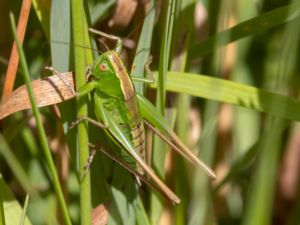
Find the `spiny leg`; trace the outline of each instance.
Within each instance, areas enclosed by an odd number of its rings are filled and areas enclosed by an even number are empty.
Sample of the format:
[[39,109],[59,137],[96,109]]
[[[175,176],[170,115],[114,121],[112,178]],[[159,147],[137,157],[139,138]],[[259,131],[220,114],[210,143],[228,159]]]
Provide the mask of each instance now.
[[79,118],[71,124],[70,129],[74,128],[76,126],[81,122],[83,121],[87,121],[92,124],[98,127],[102,128],[106,128],[108,127],[104,124],[98,121],[93,119],[86,116],[83,116]]
[[[92,151],[91,149],[90,154],[86,162],[84,167],[84,171],[80,176],[80,182],[82,182],[85,177],[90,169],[92,162],[96,153],[96,149],[92,148]],[[89,144],[90,146],[92,145],[90,144]]]
[[[83,121],[87,121],[92,124],[98,127],[103,128],[107,128],[107,126],[106,126],[100,122],[91,118],[84,116],[79,118],[76,121],[71,124],[70,129],[71,129],[78,125],[79,123]],[[84,168],[84,173],[80,176],[80,180],[81,182],[86,175],[89,170],[95,154],[96,154],[96,150],[94,149],[93,149],[90,154],[89,158],[88,158]],[[90,147],[92,147],[95,145],[89,144]]]
[[[78,118],[76,121],[71,124],[70,129],[74,128],[76,126],[81,122],[83,121],[87,121],[96,126],[101,128],[105,128],[105,125],[101,123],[98,121],[92,119],[88,117],[83,116],[83,117]],[[94,149],[92,149],[90,155],[87,160],[84,167],[84,171],[80,176],[80,181],[82,181],[87,174],[90,169],[90,167],[94,158],[95,154],[96,154],[96,150]],[[89,144],[90,147],[92,147],[95,145]]]
[[99,149],[103,154],[112,160],[125,169],[132,174],[133,174],[136,179],[142,181],[146,184],[151,188],[162,194],[164,197],[172,201],[172,199],[169,199],[167,194],[163,191],[157,186],[152,183],[145,177],[138,172],[133,169],[133,168],[116,156],[116,155],[100,146],[89,144],[90,147],[95,149]]

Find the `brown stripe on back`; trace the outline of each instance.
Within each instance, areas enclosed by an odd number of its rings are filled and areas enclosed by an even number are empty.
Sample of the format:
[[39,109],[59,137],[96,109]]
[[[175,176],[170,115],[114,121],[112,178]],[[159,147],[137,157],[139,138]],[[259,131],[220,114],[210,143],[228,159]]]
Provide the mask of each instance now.
[[108,54],[112,64],[116,72],[116,74],[120,81],[121,87],[124,97],[124,99],[125,101],[131,99],[134,95],[135,97],[135,92],[134,87],[130,78],[127,72],[125,67],[120,58],[116,52],[110,51],[109,54]]

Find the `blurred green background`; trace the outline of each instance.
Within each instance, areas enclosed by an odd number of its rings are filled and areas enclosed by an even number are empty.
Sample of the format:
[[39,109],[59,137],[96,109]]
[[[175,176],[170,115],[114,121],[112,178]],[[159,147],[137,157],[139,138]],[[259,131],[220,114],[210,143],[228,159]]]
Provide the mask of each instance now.
[[[164,65],[168,66],[168,71],[177,71],[181,76],[174,83],[175,89],[167,84],[161,88],[162,93],[168,90],[165,100],[159,93],[157,102],[163,102],[165,115],[183,141],[203,160],[213,168],[217,176],[215,181],[210,180],[203,172],[179,156],[168,151],[168,147],[155,140],[149,161],[156,172],[181,199],[181,205],[174,206],[144,184],[137,190],[133,176],[100,153],[97,153],[91,167],[91,205],[93,210],[92,218],[100,223],[95,208],[101,211],[100,217],[110,224],[187,224],[191,225],[208,224],[234,224],[255,225],[276,224],[293,225],[300,224],[299,162],[300,158],[300,104],[297,100],[299,93],[299,21],[300,1],[267,0],[263,1],[205,1],[181,0],[174,1],[86,0],[84,10],[88,26],[124,38],[122,57],[129,71],[134,64],[134,74],[144,76],[144,67],[150,54],[153,58],[150,69],[162,75]],[[26,193],[30,196],[25,224],[65,224],[53,187],[52,180],[42,152],[32,113],[28,110],[14,114],[1,121],[0,152],[0,207],[0,214],[4,212],[6,224],[19,224]],[[72,12],[77,6],[74,1],[33,1],[23,46],[32,80],[50,75],[43,67],[52,65],[60,71],[75,71],[74,49],[78,47],[74,41],[74,18]],[[78,179],[79,158],[76,129],[69,130],[69,123],[76,120],[75,100],[58,105],[62,117],[58,117],[54,107],[46,107],[39,109],[72,223],[82,225],[82,192]],[[0,5],[0,87],[1,93],[13,41],[8,12],[13,12],[17,20],[22,2],[1,0]],[[90,125],[88,134],[90,143],[104,142],[112,148],[117,148],[96,128]],[[147,96],[155,103],[156,89],[138,85],[137,90]],[[184,78],[186,71],[204,80],[200,87],[192,79]],[[15,88],[24,84],[19,67]],[[152,139],[150,133],[147,137],[147,146],[151,147]],[[190,86],[179,86],[185,80]],[[194,96],[188,91],[195,89]],[[94,40],[91,45],[96,48]],[[257,88],[249,90],[248,86]],[[92,212],[86,208],[88,215]],[[227,84],[225,80],[233,81]]]

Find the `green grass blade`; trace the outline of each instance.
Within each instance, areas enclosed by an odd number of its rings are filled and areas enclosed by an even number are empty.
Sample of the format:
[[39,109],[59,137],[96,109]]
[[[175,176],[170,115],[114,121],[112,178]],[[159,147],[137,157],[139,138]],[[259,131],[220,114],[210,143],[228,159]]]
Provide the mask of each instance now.
[[70,10],[70,1],[64,1],[62,2],[58,0],[53,0],[51,6],[51,17],[50,24],[51,22],[50,33],[50,38],[51,54],[52,66],[57,70],[61,72],[69,72],[70,51],[70,47],[71,39],[71,29],[70,31],[71,24],[70,17],[71,19]]
[[237,25],[231,28],[221,32],[213,36],[201,43],[191,46],[189,54],[190,59],[202,56],[203,55],[214,50],[219,47],[224,46],[232,42],[248,36],[258,34],[291,20],[299,16],[300,11],[296,4],[289,4],[291,5],[284,6],[265,13],[252,19],[248,20]]
[[249,192],[247,198],[247,202],[245,214],[242,224],[247,225],[259,225],[270,224],[271,220],[270,214],[272,210],[275,187],[276,178],[278,163],[279,155],[282,144],[281,136],[285,126],[284,123],[287,121],[283,121],[277,118],[277,119],[272,118],[268,121],[269,127],[264,131],[268,134],[259,148],[260,156],[259,154],[258,164],[252,178],[252,183],[249,188]]
[[33,113],[35,118],[38,132],[41,143],[47,162],[53,183],[54,187],[63,216],[66,224],[70,225],[71,221],[67,210],[67,206],[63,196],[62,190],[60,186],[58,176],[56,172],[55,167],[48,144],[47,143],[47,138],[45,132],[43,128],[41,117],[37,106],[35,100],[31,85],[29,72],[26,61],[25,56],[20,43],[17,36],[15,23],[14,16],[10,14],[11,25],[14,37],[17,47],[20,58],[20,62],[23,70],[23,74],[32,106]]
[[[176,25],[174,28],[174,33],[172,42],[173,46],[173,55],[171,63],[171,70],[184,72],[188,64],[187,57],[188,50],[191,42],[191,38],[193,34],[193,30],[195,14],[196,8],[195,10],[196,0],[187,0],[185,1],[177,1],[178,6],[176,12]],[[181,199],[181,203],[173,209],[174,217],[174,224],[178,225],[185,224],[187,220],[186,210],[188,207],[190,188],[188,168],[184,158],[174,153],[173,162],[173,180],[175,188],[175,192]],[[176,97],[176,109],[177,113],[176,122],[176,131],[181,140],[185,143],[188,143],[188,130],[190,123],[189,116],[189,112],[191,105],[191,99],[189,95],[181,94]]]
[[[51,5],[50,36],[51,56],[52,66],[60,72],[68,72],[70,69],[70,61],[71,47],[69,43],[71,42],[71,18],[70,1],[68,0],[62,2],[58,0],[53,0]],[[75,100],[70,101],[58,105],[60,110],[61,115],[61,119],[63,126],[64,132],[70,153],[73,162],[77,161],[77,144],[75,140],[77,139],[76,135],[76,129],[69,129],[71,123],[76,120]],[[74,163],[77,167],[78,165]]]
[[[282,149],[286,125],[288,121],[269,116],[266,121],[266,126],[264,130],[267,134],[267,136],[259,147],[260,153],[258,158],[257,166],[252,178],[251,183],[247,197],[247,203],[242,224],[247,225],[259,225],[270,224],[272,220],[272,212],[274,205],[274,198],[276,191],[277,174],[279,167],[280,157]],[[274,78],[269,85],[275,90],[283,92],[287,92],[291,78],[295,78],[298,70],[298,64],[295,55],[297,55],[300,43],[299,42],[299,36],[300,30],[298,25],[300,20],[299,16],[297,20],[291,21],[285,28],[281,39],[282,45],[279,45],[276,49],[276,58],[272,54],[272,58],[276,64],[275,71],[273,68],[266,66],[267,68],[266,73],[274,76]],[[289,110],[285,105],[285,103],[279,102],[273,99],[270,104],[276,105],[277,110],[284,108],[280,111]],[[297,7],[299,10],[299,1],[292,1],[297,3]]]
[[[84,8],[83,1],[77,0],[71,1],[72,26],[72,30],[74,43],[77,45],[85,46],[89,41],[85,39],[88,35]],[[91,199],[90,174],[88,171],[83,180],[80,184],[80,205],[81,224],[91,224]],[[85,165],[89,156],[88,137],[88,133],[87,126],[86,122],[82,122],[77,126],[78,136],[79,160],[80,174],[85,174]],[[87,50],[79,47],[75,47],[74,52],[74,57],[76,80],[76,85],[77,89],[84,85],[86,81],[85,71],[86,65]],[[87,116],[88,112],[87,104],[88,100],[87,96],[84,96],[77,99],[77,117]]]
[[[160,52],[159,67],[158,82],[158,86],[156,100],[156,106],[158,111],[164,116],[165,101],[166,95],[166,77],[170,59],[170,52],[173,29],[174,20],[175,16],[175,12],[176,0],[169,0],[166,2],[163,33],[162,38],[162,42]],[[164,165],[167,145],[161,140],[156,136],[154,136],[153,143],[152,163],[155,170],[161,177],[164,177]],[[157,197],[156,193],[151,193],[150,208],[150,218],[151,224],[158,224],[159,220],[162,210],[162,203],[161,199]]]
[[48,40],[50,40],[50,26],[49,28],[50,20],[50,15],[51,1],[49,0],[42,1],[36,0],[32,0],[33,5],[35,9],[37,16],[41,24],[45,34]]
[[29,181],[29,177],[16,157],[13,153],[13,152],[9,147],[2,135],[0,133],[0,152],[10,167],[14,175],[20,183],[24,190],[29,193],[33,193],[34,191]]
[[25,200],[24,207],[23,205],[23,210],[21,218],[20,225],[24,225],[25,223],[26,216],[26,212],[28,207],[29,201],[29,196],[27,193]]
[[[135,65],[135,67],[131,72],[131,76],[140,77],[145,77],[145,66],[149,58],[150,54],[151,43],[154,26],[155,13],[155,9],[153,8],[155,5],[155,1],[151,0],[148,11],[149,9],[147,16],[144,20],[144,21],[140,36],[136,52],[136,57],[134,58],[133,65]],[[136,91],[141,94],[144,92],[144,87],[142,82],[135,82],[134,86],[135,86]]]
[[136,213],[136,219],[137,225],[150,225],[150,223],[146,212],[145,211],[142,200],[139,195],[136,201],[135,200],[135,205],[134,205]]
[[[184,93],[193,96],[228,103],[254,110],[267,113],[284,118],[293,120],[300,121],[300,102],[293,98],[254,87],[222,79],[195,74],[190,73],[168,72],[167,81],[167,90],[179,93]],[[155,84],[150,86],[155,88]],[[274,100],[277,104],[272,104]]]
[[[3,207],[3,213],[4,211],[3,220],[5,214],[5,223],[2,224],[11,225],[15,225],[20,223],[20,221],[22,214],[22,208],[18,201],[16,200],[8,186],[3,178],[1,172],[0,175],[0,201]],[[26,216],[24,224],[26,225],[30,225],[32,224],[28,217]],[[1,211],[1,207],[0,205],[0,209]],[[1,221],[0,219],[0,223],[1,225]]]
[[163,33],[161,50],[160,51],[160,59],[158,77],[158,82],[157,95],[156,104],[159,111],[163,114],[164,114],[165,101],[166,92],[165,94],[166,89],[165,87],[166,83],[167,69],[168,71],[169,63],[170,51],[172,35],[174,19],[174,14],[175,10],[176,2],[175,0],[169,0],[167,6],[167,8],[165,22]]
[[0,225],[5,225],[6,224],[5,221],[4,208],[3,204],[3,200],[2,193],[0,193]]

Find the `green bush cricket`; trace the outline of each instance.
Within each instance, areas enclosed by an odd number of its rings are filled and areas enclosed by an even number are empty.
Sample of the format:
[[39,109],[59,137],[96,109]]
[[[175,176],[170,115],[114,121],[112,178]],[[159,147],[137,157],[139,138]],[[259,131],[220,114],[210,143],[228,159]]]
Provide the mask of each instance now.
[[[95,113],[98,122],[88,118],[80,118],[74,123],[76,124],[83,120],[87,120],[104,129],[107,134],[127,152],[134,160],[133,163],[137,162],[136,168],[140,174],[146,173],[154,182],[158,187],[173,203],[178,204],[180,200],[156,175],[153,171],[145,162],[145,154],[144,143],[145,139],[144,122],[157,134],[171,146],[175,150],[183,156],[195,164],[201,167],[210,177],[215,178],[214,172],[191,152],[168,126],[163,117],[147,99],[136,93],[132,81],[136,78],[130,77],[119,55],[121,48],[121,40],[114,36],[105,34],[101,32],[96,32],[100,35],[118,40],[115,50],[108,50],[99,56],[94,62],[89,71],[89,81],[78,89],[77,96],[81,96],[92,93]],[[132,160],[124,159],[127,163],[132,164]]]

